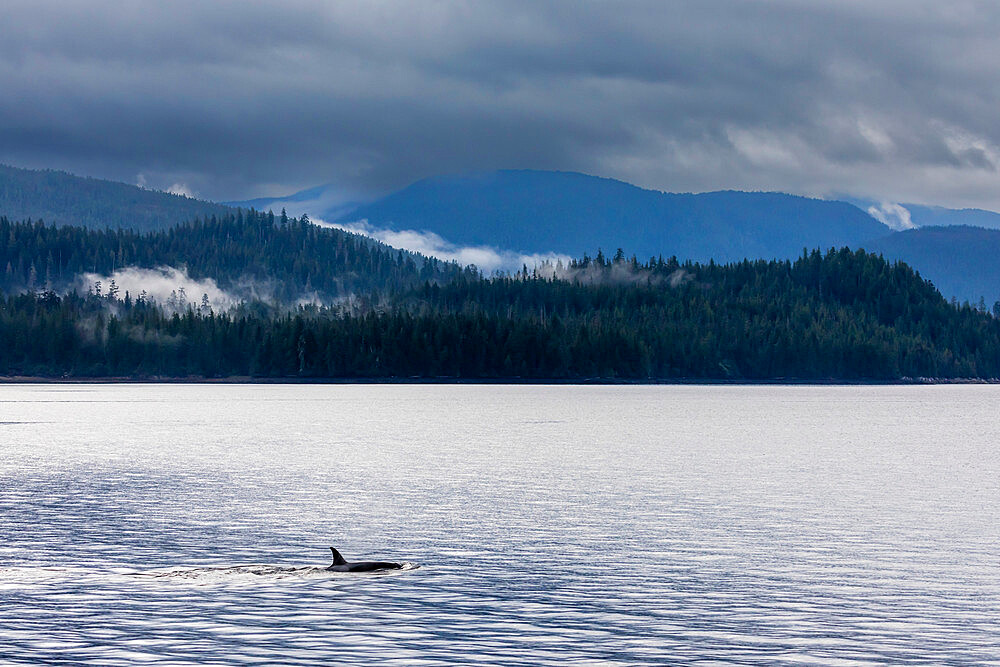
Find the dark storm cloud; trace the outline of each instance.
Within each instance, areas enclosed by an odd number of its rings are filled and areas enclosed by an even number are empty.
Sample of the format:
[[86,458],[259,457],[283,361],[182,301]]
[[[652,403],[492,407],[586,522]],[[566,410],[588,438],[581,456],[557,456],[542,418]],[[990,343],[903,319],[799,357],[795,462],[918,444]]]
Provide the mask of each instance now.
[[996,120],[1000,90],[1000,7],[991,2],[722,1],[676,2],[317,2],[56,2],[7,0],[0,9],[0,160],[26,166],[47,166],[132,181],[142,176],[153,187],[182,185],[209,198],[240,198],[334,181],[349,191],[380,191],[437,173],[507,167],[581,170],[667,190],[773,189],[812,194],[842,192],[888,199],[1000,207],[1000,124]]

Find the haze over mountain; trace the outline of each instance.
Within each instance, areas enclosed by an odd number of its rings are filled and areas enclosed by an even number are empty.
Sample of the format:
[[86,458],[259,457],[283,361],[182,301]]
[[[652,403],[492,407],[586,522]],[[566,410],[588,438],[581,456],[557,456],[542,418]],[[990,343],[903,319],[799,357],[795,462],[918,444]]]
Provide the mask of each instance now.
[[643,189],[620,181],[569,172],[513,170],[468,175],[429,178],[336,218],[341,223],[364,221],[375,228],[432,232],[457,245],[488,246],[526,253],[562,252],[573,256],[621,248],[640,257],[675,255],[684,259],[727,261],[748,258],[788,258],[800,255],[803,249],[854,246],[886,234],[886,227],[853,205],[776,193],[723,191],[700,194],[675,194]]
[[928,206],[904,203],[900,205],[909,212],[911,221],[916,228],[939,226],[951,226],[960,225],[996,229],[1000,229],[1000,213],[979,209],[953,209],[937,206]]
[[260,197],[247,200],[221,202],[227,206],[242,208],[251,208],[262,211],[272,210],[276,212],[285,209],[288,215],[299,216],[306,214],[311,217],[326,220],[333,220],[359,207],[363,202],[350,197],[333,184],[325,184],[299,191],[287,196],[267,197]]

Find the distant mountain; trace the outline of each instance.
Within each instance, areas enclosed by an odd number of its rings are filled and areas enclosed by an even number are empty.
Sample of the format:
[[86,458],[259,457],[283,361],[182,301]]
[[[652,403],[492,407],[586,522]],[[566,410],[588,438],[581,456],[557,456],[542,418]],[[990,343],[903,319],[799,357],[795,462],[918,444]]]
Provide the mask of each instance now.
[[963,225],[993,229],[1000,229],[1000,213],[979,209],[951,209],[935,206],[926,206],[911,204],[902,204],[901,206],[909,211],[913,223],[918,227]]
[[225,205],[246,208],[253,208],[257,210],[266,210],[280,204],[295,204],[305,202],[312,202],[320,199],[327,190],[329,186],[317,186],[285,196],[277,197],[264,197],[241,201],[222,202]]
[[197,217],[221,216],[234,212],[231,208],[218,204],[116,182],[76,176],[64,172],[49,170],[30,170],[0,165],[0,215],[14,221],[30,218],[60,225],[72,225],[98,229],[110,228],[148,231],[165,229]]
[[952,209],[943,207],[906,203],[897,203],[850,197],[840,197],[842,201],[848,202],[869,213],[875,218],[895,230],[903,230],[922,227],[965,225],[994,229],[1000,229],[1000,213],[979,209]]
[[622,248],[641,257],[676,255],[683,259],[727,261],[749,258],[786,258],[799,256],[804,248],[855,246],[886,234],[886,227],[852,204],[774,193],[724,191],[701,194],[673,194],[647,190],[619,181],[576,173],[521,170],[429,178],[341,216],[338,221],[345,223],[366,219],[372,226],[397,230],[431,231],[458,245],[484,245],[527,253],[558,252],[576,256],[602,249],[607,253]]
[[1000,297],[1000,231],[963,225],[928,227],[894,233],[867,244],[866,249],[883,254],[887,259],[902,260],[918,270],[923,277],[931,280],[946,297],[954,296],[974,304],[982,297],[990,308]]
[[527,253],[557,252],[576,256],[602,249],[608,254],[620,247],[643,258],[660,255],[703,261],[729,262],[745,258],[795,258],[806,248],[853,247],[882,253],[889,259],[905,261],[934,283],[944,295],[977,304],[981,296],[990,307],[1000,296],[1000,231],[956,224],[964,219],[982,225],[1000,226],[1000,215],[987,211],[904,205],[915,225],[945,220],[951,224],[895,233],[853,203],[819,200],[783,194],[729,191],[700,194],[672,194],[642,189],[619,181],[566,172],[502,171],[475,175],[429,178],[341,216],[338,222],[347,223],[364,219],[375,228],[430,231],[457,245],[484,245]]
[[288,215],[299,216],[306,213],[310,218],[328,221],[334,220],[357,208],[362,202],[350,200],[337,186],[328,184],[307,189],[283,197],[265,197],[239,201],[222,202],[228,206],[243,208],[253,208],[260,211],[273,211],[278,212],[285,208]]

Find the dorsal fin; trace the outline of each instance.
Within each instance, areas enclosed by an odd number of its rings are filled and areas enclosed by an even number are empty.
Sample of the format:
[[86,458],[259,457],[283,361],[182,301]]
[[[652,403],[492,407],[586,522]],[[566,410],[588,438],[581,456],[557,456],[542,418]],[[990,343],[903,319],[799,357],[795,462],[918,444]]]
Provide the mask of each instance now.
[[330,547],[333,557],[333,566],[341,565],[345,565],[346,561],[343,557],[334,547]]

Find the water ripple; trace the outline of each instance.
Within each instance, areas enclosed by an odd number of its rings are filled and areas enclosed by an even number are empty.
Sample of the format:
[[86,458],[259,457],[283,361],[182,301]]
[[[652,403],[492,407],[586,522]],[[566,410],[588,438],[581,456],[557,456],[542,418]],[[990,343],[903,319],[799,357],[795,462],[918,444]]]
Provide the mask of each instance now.
[[[63,390],[64,403],[43,403],[30,387],[0,387],[5,421],[50,422],[0,431],[0,662],[7,664],[428,664],[803,664],[996,664],[1000,649],[1000,491],[995,408],[1000,391],[992,387],[847,388],[621,387],[102,386]],[[352,560],[407,560],[401,571],[358,574],[326,572],[330,543]]]

